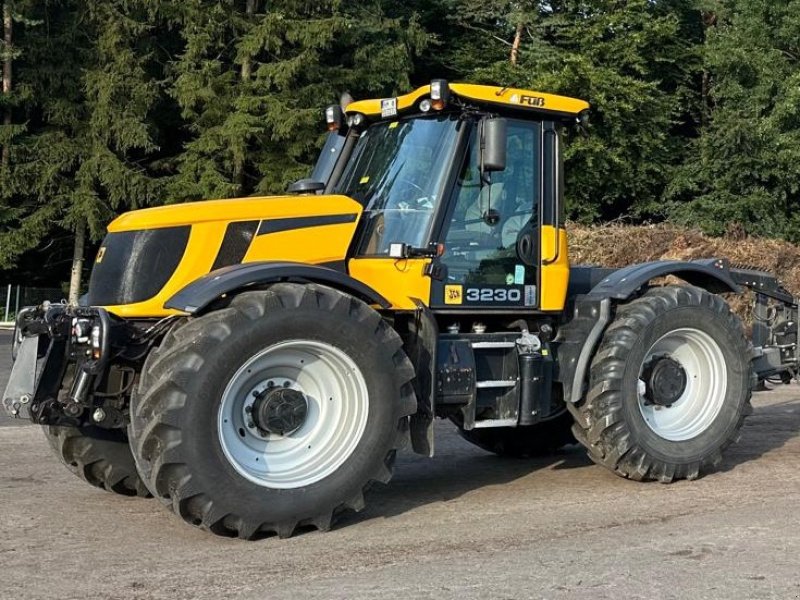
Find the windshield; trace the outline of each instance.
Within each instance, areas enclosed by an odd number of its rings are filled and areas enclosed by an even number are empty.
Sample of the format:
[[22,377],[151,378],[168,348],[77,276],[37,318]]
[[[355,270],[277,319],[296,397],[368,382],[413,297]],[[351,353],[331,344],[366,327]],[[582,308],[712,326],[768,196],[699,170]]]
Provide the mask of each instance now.
[[365,226],[359,248],[360,255],[388,255],[390,243],[403,243],[417,247],[421,246],[428,235],[433,215],[455,147],[458,119],[452,116],[439,116],[432,118],[418,118],[373,125],[362,134],[335,191],[355,199],[365,206]]

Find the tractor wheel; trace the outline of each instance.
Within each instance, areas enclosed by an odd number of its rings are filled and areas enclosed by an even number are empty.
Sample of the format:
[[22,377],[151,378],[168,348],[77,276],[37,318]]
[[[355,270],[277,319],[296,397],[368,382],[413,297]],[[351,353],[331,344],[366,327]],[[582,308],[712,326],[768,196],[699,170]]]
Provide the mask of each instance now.
[[150,495],[147,488],[139,477],[125,432],[121,430],[106,430],[93,426],[78,428],[72,427],[42,426],[43,431],[52,449],[69,471],[92,486],[122,495],[146,497]]
[[487,451],[504,457],[523,458],[528,458],[548,455],[567,445],[574,444],[576,441],[571,431],[573,419],[567,411],[550,421],[528,426],[513,428],[509,427],[466,430],[459,429],[460,435],[467,441]]
[[285,283],[235,296],[229,306],[188,321],[171,332],[148,358],[133,402],[130,438],[139,469],[151,492],[189,523],[221,535],[250,539],[274,533],[287,538],[299,527],[329,530],[333,519],[345,509],[362,510],[364,490],[373,482],[389,482],[396,452],[408,439],[408,416],[417,410],[411,382],[415,374],[398,335],[377,313],[361,301],[327,287]]
[[625,477],[637,480],[656,480],[666,483],[681,479],[692,479],[719,466],[723,449],[738,439],[744,417],[752,412],[750,401],[754,377],[741,322],[721,298],[694,287],[669,286],[650,290],[640,298],[618,308],[615,319],[606,332],[592,362],[587,397],[573,409],[576,422],[572,430],[594,461]]

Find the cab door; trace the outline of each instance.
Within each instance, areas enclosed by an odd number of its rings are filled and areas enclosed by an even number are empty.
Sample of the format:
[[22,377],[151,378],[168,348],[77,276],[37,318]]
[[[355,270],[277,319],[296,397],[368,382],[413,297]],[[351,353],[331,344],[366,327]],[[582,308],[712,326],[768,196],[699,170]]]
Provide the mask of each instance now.
[[507,119],[507,157],[505,171],[491,173],[481,180],[480,165],[479,128],[475,127],[470,140],[470,147],[454,188],[440,238],[446,248],[431,288],[431,307],[441,310],[538,309],[540,302],[540,259],[543,135],[541,122]]

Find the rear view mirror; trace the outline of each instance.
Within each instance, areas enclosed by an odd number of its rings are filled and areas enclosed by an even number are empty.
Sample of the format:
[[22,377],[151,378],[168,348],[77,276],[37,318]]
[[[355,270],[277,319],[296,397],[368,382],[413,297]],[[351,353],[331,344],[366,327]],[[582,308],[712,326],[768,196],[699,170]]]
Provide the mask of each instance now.
[[504,118],[494,117],[485,117],[482,121],[481,144],[481,167],[482,173],[497,172],[505,171],[506,167],[507,127],[507,122]]

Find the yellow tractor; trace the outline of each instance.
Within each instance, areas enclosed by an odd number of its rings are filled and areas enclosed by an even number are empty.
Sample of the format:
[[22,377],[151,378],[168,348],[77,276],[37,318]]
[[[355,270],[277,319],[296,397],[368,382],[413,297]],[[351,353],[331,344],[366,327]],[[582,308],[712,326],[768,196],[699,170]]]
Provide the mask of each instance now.
[[[328,107],[324,116],[330,133],[311,177],[294,183],[285,196],[199,202],[128,212],[112,222],[96,257],[87,296],[76,306],[46,304],[21,311],[14,337],[15,364],[2,402],[9,414],[39,423],[64,465],[90,484],[123,494],[156,497],[189,523],[218,534],[251,538],[315,527],[325,531],[345,509],[360,510],[369,484],[390,480],[396,453],[409,440],[415,452],[434,455],[434,419],[450,419],[466,440],[500,455],[531,456],[579,441],[594,461],[627,478],[666,481],[695,478],[718,465],[724,448],[736,440],[758,380],[790,380],[798,364],[797,304],[773,276],[753,269],[733,269],[723,260],[646,263],[619,270],[570,266],[564,215],[563,130],[586,122],[590,106],[580,100],[525,90],[435,81],[406,95]],[[719,293],[740,293],[744,287],[756,291],[756,323],[751,341]],[[664,285],[668,275],[686,284]]]

